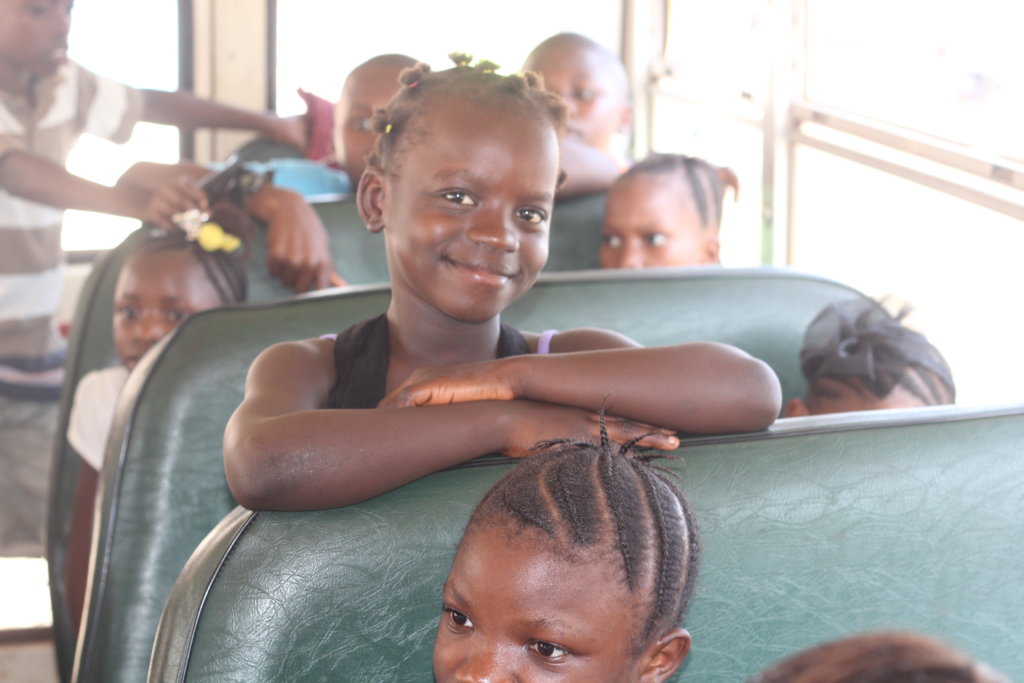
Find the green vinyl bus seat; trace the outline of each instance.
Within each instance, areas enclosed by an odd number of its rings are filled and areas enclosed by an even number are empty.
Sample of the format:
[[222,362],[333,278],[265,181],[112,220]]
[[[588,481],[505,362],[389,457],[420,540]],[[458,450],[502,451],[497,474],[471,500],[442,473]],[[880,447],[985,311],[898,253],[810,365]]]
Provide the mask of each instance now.
[[[995,410],[944,407],[783,420],[761,435],[696,439],[663,464],[678,474],[701,530],[703,549],[694,600],[685,624],[693,636],[693,647],[676,679],[713,683],[737,683],[784,656],[823,641],[872,629],[911,629],[936,635],[1019,680],[1024,679],[1024,466],[1024,404]],[[154,647],[149,682],[430,681],[432,644],[440,612],[441,590],[457,542],[474,503],[511,466],[509,461],[491,457],[433,475],[354,507],[303,513],[253,512],[237,507],[203,541],[184,568],[165,606]]]
[[[211,310],[192,316],[136,367],[122,392],[99,484],[97,521],[83,627],[76,655],[77,681],[138,681],[144,677],[158,617],[175,578],[197,544],[235,505],[225,483],[221,447],[224,425],[241,398],[246,370],[258,352],[276,342],[336,332],[359,320],[385,310],[390,293],[386,286],[363,286],[278,301]],[[863,295],[832,281],[785,270],[700,268],[656,271],[599,271],[545,274],[532,290],[505,312],[505,321],[526,330],[563,329],[587,325],[617,329],[648,345],[700,340],[724,341],[744,349],[772,365],[780,376],[786,398],[804,391],[797,358],[805,326],[827,302]]]

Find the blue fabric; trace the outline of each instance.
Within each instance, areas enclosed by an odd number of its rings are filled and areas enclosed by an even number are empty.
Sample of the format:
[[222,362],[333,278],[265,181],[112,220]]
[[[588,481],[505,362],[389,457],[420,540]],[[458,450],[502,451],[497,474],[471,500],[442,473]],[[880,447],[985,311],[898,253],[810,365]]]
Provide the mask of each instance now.
[[246,165],[257,167],[263,166],[273,171],[273,182],[276,186],[291,189],[306,197],[328,194],[348,195],[352,190],[350,179],[343,171],[331,168],[321,163],[305,159],[291,158],[281,158],[265,162],[250,162]]

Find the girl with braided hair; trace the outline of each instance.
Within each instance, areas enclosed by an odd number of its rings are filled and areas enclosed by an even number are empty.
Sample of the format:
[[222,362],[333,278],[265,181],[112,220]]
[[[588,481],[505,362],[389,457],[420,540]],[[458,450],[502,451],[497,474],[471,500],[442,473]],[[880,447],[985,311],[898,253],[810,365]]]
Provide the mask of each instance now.
[[700,158],[671,154],[655,154],[636,164],[616,180],[609,191],[603,227],[600,259],[602,268],[636,268],[719,264],[719,234],[725,188],[738,192],[738,180],[730,169],[717,167]]
[[369,230],[384,233],[392,296],[386,313],[354,325],[335,338],[280,343],[262,352],[250,368],[243,401],[226,426],[224,449],[227,480],[238,502],[252,509],[318,509],[357,503],[426,475],[491,452],[522,458],[540,440],[597,435],[597,412],[606,401],[608,438],[620,444],[642,436],[640,446],[667,449],[678,447],[676,432],[707,433],[760,430],[775,420],[781,403],[778,379],[767,365],[732,347],[708,342],[645,349],[621,334],[589,328],[539,334],[523,333],[501,324],[500,312],[529,290],[547,260],[549,220],[560,175],[558,137],[565,120],[565,106],[530,74],[500,76],[490,62],[471,66],[467,57],[455,54],[457,67],[436,73],[423,64],[402,73],[400,92],[372,120],[379,137],[357,191],[358,208]]
[[614,681],[660,682],[672,676],[689,651],[691,637],[681,626],[693,590],[700,547],[696,528],[686,500],[664,471],[652,465],[651,458],[630,454],[629,445],[617,450],[605,439],[600,443],[567,441],[514,467],[485,495],[470,518],[443,589],[443,606],[434,648],[434,673],[437,681],[529,680]]

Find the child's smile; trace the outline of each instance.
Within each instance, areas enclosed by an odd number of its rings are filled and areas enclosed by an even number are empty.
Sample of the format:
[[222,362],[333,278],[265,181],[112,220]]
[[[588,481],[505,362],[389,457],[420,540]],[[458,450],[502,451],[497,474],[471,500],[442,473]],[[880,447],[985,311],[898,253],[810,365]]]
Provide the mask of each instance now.
[[[530,287],[546,261],[548,228],[558,170],[558,141],[553,127],[538,126],[536,118],[490,106],[469,114],[460,106],[445,104],[410,121],[393,171],[368,171],[368,190],[378,204],[387,245],[394,294],[404,301],[420,301],[460,321],[479,322],[492,319]],[[507,131],[501,136],[494,135],[495,129]]]

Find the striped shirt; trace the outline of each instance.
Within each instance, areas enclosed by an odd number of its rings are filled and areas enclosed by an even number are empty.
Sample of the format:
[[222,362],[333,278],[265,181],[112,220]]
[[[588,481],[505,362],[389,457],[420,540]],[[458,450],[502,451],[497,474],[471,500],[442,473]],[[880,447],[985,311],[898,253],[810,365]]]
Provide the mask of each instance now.
[[[46,398],[57,395],[62,379],[63,345],[54,323],[62,286],[63,264],[60,235],[63,210],[17,197],[0,188],[0,393],[20,398]],[[15,151],[28,152],[62,165],[81,134],[87,132],[119,143],[127,140],[142,113],[143,97],[141,92],[95,75],[76,64],[67,63],[54,74],[38,81],[34,86],[35,104],[0,90],[0,157]]]

